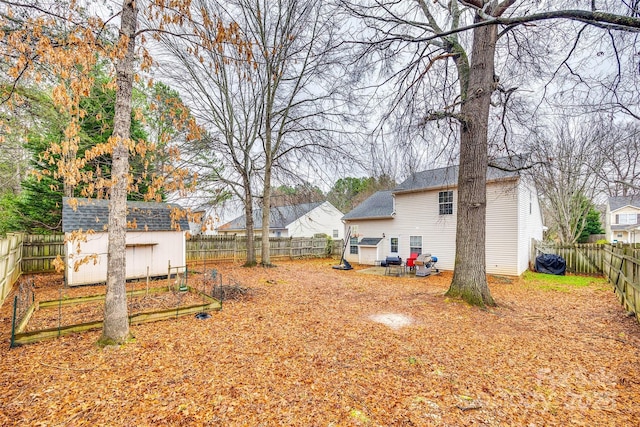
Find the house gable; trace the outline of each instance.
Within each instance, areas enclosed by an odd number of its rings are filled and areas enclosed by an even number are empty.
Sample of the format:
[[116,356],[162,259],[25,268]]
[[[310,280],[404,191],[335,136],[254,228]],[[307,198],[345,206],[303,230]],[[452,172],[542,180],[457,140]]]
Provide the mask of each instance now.
[[606,216],[606,221],[605,228],[610,241],[615,241],[627,243],[637,243],[640,239],[640,197],[636,196],[618,196],[608,198],[608,213]]
[[[280,232],[285,234],[281,237],[302,236],[311,236],[318,233],[323,233],[333,236],[334,229],[338,231],[338,238],[342,238],[343,232],[343,226],[340,220],[343,214],[328,201],[275,207],[270,208],[270,232]],[[221,233],[246,233],[246,216],[242,215],[216,229]],[[254,230],[259,231],[262,227],[262,209],[256,209],[253,214],[254,218]]]

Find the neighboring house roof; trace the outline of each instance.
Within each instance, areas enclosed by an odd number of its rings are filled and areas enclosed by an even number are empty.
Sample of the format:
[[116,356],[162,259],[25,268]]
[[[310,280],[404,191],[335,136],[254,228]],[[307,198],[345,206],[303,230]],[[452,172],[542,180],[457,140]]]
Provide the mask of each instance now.
[[368,218],[366,219],[381,218],[392,218],[394,205],[393,200],[393,192],[389,190],[385,191],[379,191],[375,193],[361,203],[341,218],[344,220],[350,220]]
[[[270,229],[286,229],[288,225],[311,211],[326,202],[315,202],[296,205],[272,207],[270,210]],[[242,215],[218,227],[219,231],[246,230],[246,215]],[[262,228],[262,209],[255,209],[253,213],[254,229],[258,229]]]
[[614,211],[622,208],[626,206],[632,206],[640,209],[640,196],[613,196],[609,198],[609,204],[611,211]]
[[[395,193],[418,191],[439,188],[453,187],[457,186],[459,166],[455,165],[415,173],[400,184],[392,191]],[[503,158],[492,160],[492,163],[499,167],[488,166],[486,178],[488,182],[503,179],[516,178],[520,176],[518,168],[520,168],[524,165],[525,159],[519,155],[507,158]]]
[[358,245],[363,246],[377,246],[378,244],[382,239],[383,238],[368,238],[364,237],[366,238],[362,238],[358,244]]
[[636,229],[640,229],[640,224],[615,224],[611,225],[611,230],[614,231],[630,231]]
[[[175,204],[127,201],[127,224],[136,224],[135,228],[128,228],[128,231],[189,231],[189,224],[185,214],[179,219],[175,220],[175,208],[184,212],[180,206]],[[109,200],[100,199],[72,198],[64,197],[62,210],[63,232],[68,232],[77,230],[103,232],[107,230],[109,212],[108,207]]]

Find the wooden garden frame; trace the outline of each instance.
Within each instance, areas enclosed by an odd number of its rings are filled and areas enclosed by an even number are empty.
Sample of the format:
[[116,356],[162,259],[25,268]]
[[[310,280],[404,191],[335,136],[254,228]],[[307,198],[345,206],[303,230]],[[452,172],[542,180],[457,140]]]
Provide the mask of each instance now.
[[[11,337],[11,348],[22,345],[59,337],[65,335],[103,328],[102,320],[39,330],[23,332],[32,316],[37,310],[55,308],[104,300],[104,294],[72,298],[61,300],[52,300],[32,303],[22,320],[16,325]],[[216,310],[221,310],[222,302],[192,287],[188,286],[187,291],[192,292],[203,298],[203,304],[184,306],[156,311],[150,311],[134,314],[129,316],[130,325],[134,325],[170,319],[201,312]],[[135,296],[150,293],[159,293],[171,291],[166,286],[147,289],[140,289],[127,292],[127,296]]]

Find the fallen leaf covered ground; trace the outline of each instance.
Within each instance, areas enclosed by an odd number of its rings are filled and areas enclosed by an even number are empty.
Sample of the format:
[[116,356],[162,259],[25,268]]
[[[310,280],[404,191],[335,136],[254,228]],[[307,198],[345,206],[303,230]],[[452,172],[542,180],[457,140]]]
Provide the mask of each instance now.
[[[10,426],[153,426],[157,425],[236,426],[637,426],[640,419],[640,325],[625,313],[608,284],[598,281],[586,286],[536,284],[520,278],[490,277],[490,288],[499,305],[496,309],[483,310],[443,297],[452,277],[448,272],[427,278],[379,276],[331,269],[332,260],[278,262],[276,268],[242,268],[228,263],[214,266],[224,277],[252,290],[246,298],[225,302],[221,311],[202,321],[191,316],[132,327],[136,340],[124,346],[101,349],[96,346],[99,330],[9,349],[12,297],[0,309],[0,424]],[[100,287],[61,289],[61,276],[47,275],[35,277],[37,300],[99,293]],[[194,274],[188,283],[195,286],[203,277]]]

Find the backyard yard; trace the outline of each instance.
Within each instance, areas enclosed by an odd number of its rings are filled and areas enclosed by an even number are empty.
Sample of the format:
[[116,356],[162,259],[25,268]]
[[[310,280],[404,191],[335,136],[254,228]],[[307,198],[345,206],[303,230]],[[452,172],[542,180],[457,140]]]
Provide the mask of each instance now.
[[[251,290],[241,298],[224,302],[222,310],[203,320],[190,316],[131,327],[136,339],[125,346],[101,349],[95,345],[100,331],[91,331],[9,349],[13,297],[0,308],[0,425],[95,426],[199,425],[238,426],[632,426],[640,419],[640,324],[623,310],[607,282],[601,279],[531,275],[522,278],[490,277],[490,289],[500,306],[485,311],[444,297],[452,276],[447,271],[432,277],[391,277],[332,269],[333,260],[280,261],[276,267],[245,269],[236,264],[215,265],[226,284],[228,278]],[[102,287],[61,288],[61,275],[40,275],[34,280],[36,301],[104,292]],[[189,284],[196,287],[203,277],[193,274]]]

